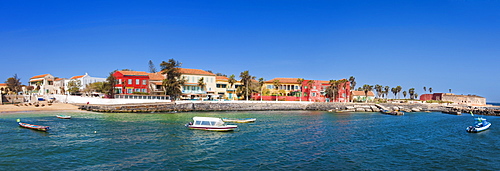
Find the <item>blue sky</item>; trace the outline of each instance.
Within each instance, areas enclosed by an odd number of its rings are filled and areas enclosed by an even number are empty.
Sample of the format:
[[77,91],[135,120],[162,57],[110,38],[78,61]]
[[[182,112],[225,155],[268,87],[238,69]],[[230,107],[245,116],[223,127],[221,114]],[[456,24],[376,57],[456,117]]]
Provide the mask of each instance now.
[[185,1],[0,1],[0,55],[1,59],[0,78],[3,82],[16,73],[24,85],[33,76],[49,73],[57,77],[67,78],[88,73],[92,76],[105,77],[115,69],[130,69],[138,71],[148,71],[148,61],[152,60],[157,65],[172,58],[182,63],[182,67],[209,70],[213,72],[239,76],[240,72],[247,70],[254,76],[268,80],[278,77],[301,78],[319,80],[329,80],[356,77],[357,86],[378,84],[391,87],[402,86],[404,91],[415,87],[417,94],[424,94],[423,86],[432,87],[433,92],[447,92],[450,88],[454,94],[473,94],[486,97],[488,102],[500,102],[500,76],[500,66],[500,0],[390,1],[348,1],[254,0],[250,1],[230,0],[202,0]]

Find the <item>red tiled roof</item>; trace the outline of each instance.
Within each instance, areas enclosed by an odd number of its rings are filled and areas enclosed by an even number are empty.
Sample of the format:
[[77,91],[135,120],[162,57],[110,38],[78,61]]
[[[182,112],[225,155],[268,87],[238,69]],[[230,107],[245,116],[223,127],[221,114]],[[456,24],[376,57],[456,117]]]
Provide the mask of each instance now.
[[7,84],[5,83],[0,83],[0,86],[7,86]]
[[216,80],[219,81],[227,81],[230,79],[228,77],[222,76],[216,76]]
[[74,76],[69,79],[76,79],[81,78],[86,75],[81,75],[79,76]]
[[38,75],[31,78],[29,79],[42,78],[46,76],[50,74],[44,74],[42,75]]
[[160,73],[162,72],[158,72],[156,73],[148,73],[149,79],[153,81],[158,81],[163,80],[166,78]]
[[148,73],[143,71],[116,71],[122,73],[123,75],[130,76],[148,76]]
[[300,78],[274,78],[274,79],[267,81],[264,82],[267,83],[274,83],[274,80],[279,80],[280,83],[289,83],[300,84],[296,81]]
[[[352,92],[352,96],[365,96],[365,95],[364,91],[350,91]],[[368,91],[367,95],[370,96],[374,96],[374,93],[372,91]]]
[[183,68],[179,68],[179,72],[183,74],[187,74],[200,75],[206,75],[215,76],[215,74],[202,70],[198,69],[193,69]]

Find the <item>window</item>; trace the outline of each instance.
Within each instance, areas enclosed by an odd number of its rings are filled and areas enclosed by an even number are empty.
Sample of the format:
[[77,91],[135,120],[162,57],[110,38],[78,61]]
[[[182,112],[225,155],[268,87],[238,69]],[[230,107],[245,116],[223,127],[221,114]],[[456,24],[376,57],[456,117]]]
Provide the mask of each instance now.
[[312,93],[311,95],[312,97],[316,97],[316,93]]
[[138,79],[136,79],[136,85],[139,85],[140,84],[140,80]]
[[146,85],[147,84],[147,80],[143,80],[143,85]]
[[128,84],[132,84],[132,79],[128,79]]
[[143,91],[141,92],[147,93],[147,89],[143,89]]
[[122,79],[119,79],[119,84],[122,84]]
[[127,89],[127,93],[131,94],[133,89]]

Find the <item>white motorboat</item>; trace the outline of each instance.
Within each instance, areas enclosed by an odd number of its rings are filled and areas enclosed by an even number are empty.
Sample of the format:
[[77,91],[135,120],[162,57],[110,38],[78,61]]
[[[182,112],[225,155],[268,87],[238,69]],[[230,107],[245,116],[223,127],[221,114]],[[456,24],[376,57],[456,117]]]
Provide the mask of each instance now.
[[487,120],[481,117],[474,118],[475,120],[475,122],[473,126],[470,126],[466,128],[466,131],[472,133],[480,132],[488,129],[491,125],[491,123],[487,121]]
[[232,131],[237,128],[237,125],[227,125],[221,120],[223,119],[212,117],[193,117],[193,122],[191,122],[185,125],[187,127],[190,129],[195,129],[213,131]]

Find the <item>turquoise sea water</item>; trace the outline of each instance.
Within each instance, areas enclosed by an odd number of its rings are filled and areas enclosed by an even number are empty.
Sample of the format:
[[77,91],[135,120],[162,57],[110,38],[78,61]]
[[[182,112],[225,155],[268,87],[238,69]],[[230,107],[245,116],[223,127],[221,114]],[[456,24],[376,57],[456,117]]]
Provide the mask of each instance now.
[[[465,132],[465,128],[474,122],[470,115],[461,116],[436,113],[408,113],[403,116],[395,116],[376,113],[334,113],[307,111],[260,111],[258,112],[224,112],[157,114],[107,114],[83,112],[79,113],[28,113],[0,115],[0,141],[3,145],[0,149],[0,170],[187,170],[371,170],[500,170],[500,117],[486,116],[493,124],[489,131],[474,134]],[[257,118],[256,123],[238,123],[239,128],[233,132],[214,132],[186,129],[183,124],[191,121],[192,116],[204,116],[238,118]],[[41,132],[19,127],[16,122],[17,117],[28,123],[52,126],[50,132]],[[55,118],[57,114],[73,115],[73,119],[67,120]]]

